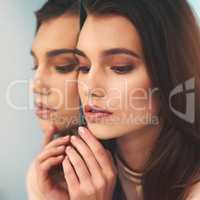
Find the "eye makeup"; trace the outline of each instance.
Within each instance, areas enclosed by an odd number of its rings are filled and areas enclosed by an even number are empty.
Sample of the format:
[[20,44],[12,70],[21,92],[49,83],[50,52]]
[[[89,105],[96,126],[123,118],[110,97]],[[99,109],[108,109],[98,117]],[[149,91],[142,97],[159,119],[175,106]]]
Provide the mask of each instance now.
[[67,73],[71,72],[75,70],[77,66],[77,63],[73,63],[65,65],[57,66],[54,67],[57,72],[62,73]]
[[[133,71],[141,61],[141,60],[128,55],[121,54],[119,55],[113,55],[104,57],[100,59],[100,63],[99,65],[103,68],[109,69],[110,70],[116,74],[119,75],[127,74]],[[91,66],[89,62],[87,62],[87,59],[81,57],[80,59],[78,56],[79,62],[79,67],[77,67],[77,70],[79,73],[86,74],[88,73],[91,67],[89,66]]]
[[[67,56],[59,55],[61,56],[52,57],[54,58],[49,58],[47,61],[47,67],[51,67],[57,72],[62,74],[65,73],[69,73],[76,70],[78,63],[77,59],[73,56]],[[35,61],[34,59],[34,65],[32,69],[32,70],[36,70],[38,69],[38,65]]]
[[111,70],[118,74],[125,74],[131,72],[134,68],[135,67],[131,64],[127,64],[125,65],[119,65],[113,66],[112,65]]

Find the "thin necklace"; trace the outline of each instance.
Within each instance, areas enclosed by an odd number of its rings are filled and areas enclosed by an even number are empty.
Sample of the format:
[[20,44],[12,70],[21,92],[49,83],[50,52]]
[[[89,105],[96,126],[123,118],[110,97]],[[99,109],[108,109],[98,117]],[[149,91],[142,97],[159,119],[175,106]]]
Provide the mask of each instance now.
[[116,152],[115,156],[118,168],[122,171],[121,172],[125,178],[129,180],[137,185],[141,185],[142,183],[142,179],[143,173],[139,173],[132,170],[125,164],[117,153]]

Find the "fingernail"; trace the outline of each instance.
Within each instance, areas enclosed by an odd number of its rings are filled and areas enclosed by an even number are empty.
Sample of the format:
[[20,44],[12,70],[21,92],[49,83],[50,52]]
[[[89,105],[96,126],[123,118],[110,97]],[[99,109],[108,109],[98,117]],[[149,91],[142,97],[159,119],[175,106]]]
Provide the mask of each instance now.
[[72,147],[68,146],[66,149],[67,153],[68,152],[72,150]]
[[85,128],[83,127],[79,127],[78,130],[79,134],[84,134],[85,132]]

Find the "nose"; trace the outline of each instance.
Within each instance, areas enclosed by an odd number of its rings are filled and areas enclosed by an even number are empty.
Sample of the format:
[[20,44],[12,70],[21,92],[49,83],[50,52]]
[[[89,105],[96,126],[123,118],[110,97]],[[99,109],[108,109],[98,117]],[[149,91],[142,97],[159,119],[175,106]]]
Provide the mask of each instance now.
[[41,95],[49,95],[50,93],[50,87],[49,87],[47,78],[48,74],[46,70],[44,69],[46,68],[39,67],[38,68],[34,77],[31,87],[34,94]]
[[105,76],[101,70],[98,70],[91,67],[91,68],[88,74],[87,87],[88,88],[86,92],[86,95],[90,98],[103,98],[105,95],[105,86],[104,88],[105,83],[104,78]]

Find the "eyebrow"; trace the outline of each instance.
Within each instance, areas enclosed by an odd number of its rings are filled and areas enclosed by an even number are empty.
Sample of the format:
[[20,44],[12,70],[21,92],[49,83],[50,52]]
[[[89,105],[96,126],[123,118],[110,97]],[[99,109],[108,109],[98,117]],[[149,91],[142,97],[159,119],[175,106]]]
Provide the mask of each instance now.
[[[75,52],[75,50],[74,49],[70,49],[65,48],[61,49],[56,49],[48,51],[46,54],[47,57],[53,57],[63,54],[74,54]],[[36,57],[36,55],[32,49],[31,52],[30,52],[32,56]]]
[[125,48],[112,48],[114,49],[109,49],[104,51],[103,54],[104,57],[110,56],[114,55],[123,54],[129,55],[137,58],[141,58],[142,57],[133,51]]
[[[120,54],[124,54],[135,57],[141,59],[141,56],[133,51],[125,48],[111,48],[113,49],[109,49],[102,52],[102,57],[106,57]],[[78,55],[86,58],[87,57],[85,53],[82,51],[78,49],[75,49],[75,54],[77,54]]]

